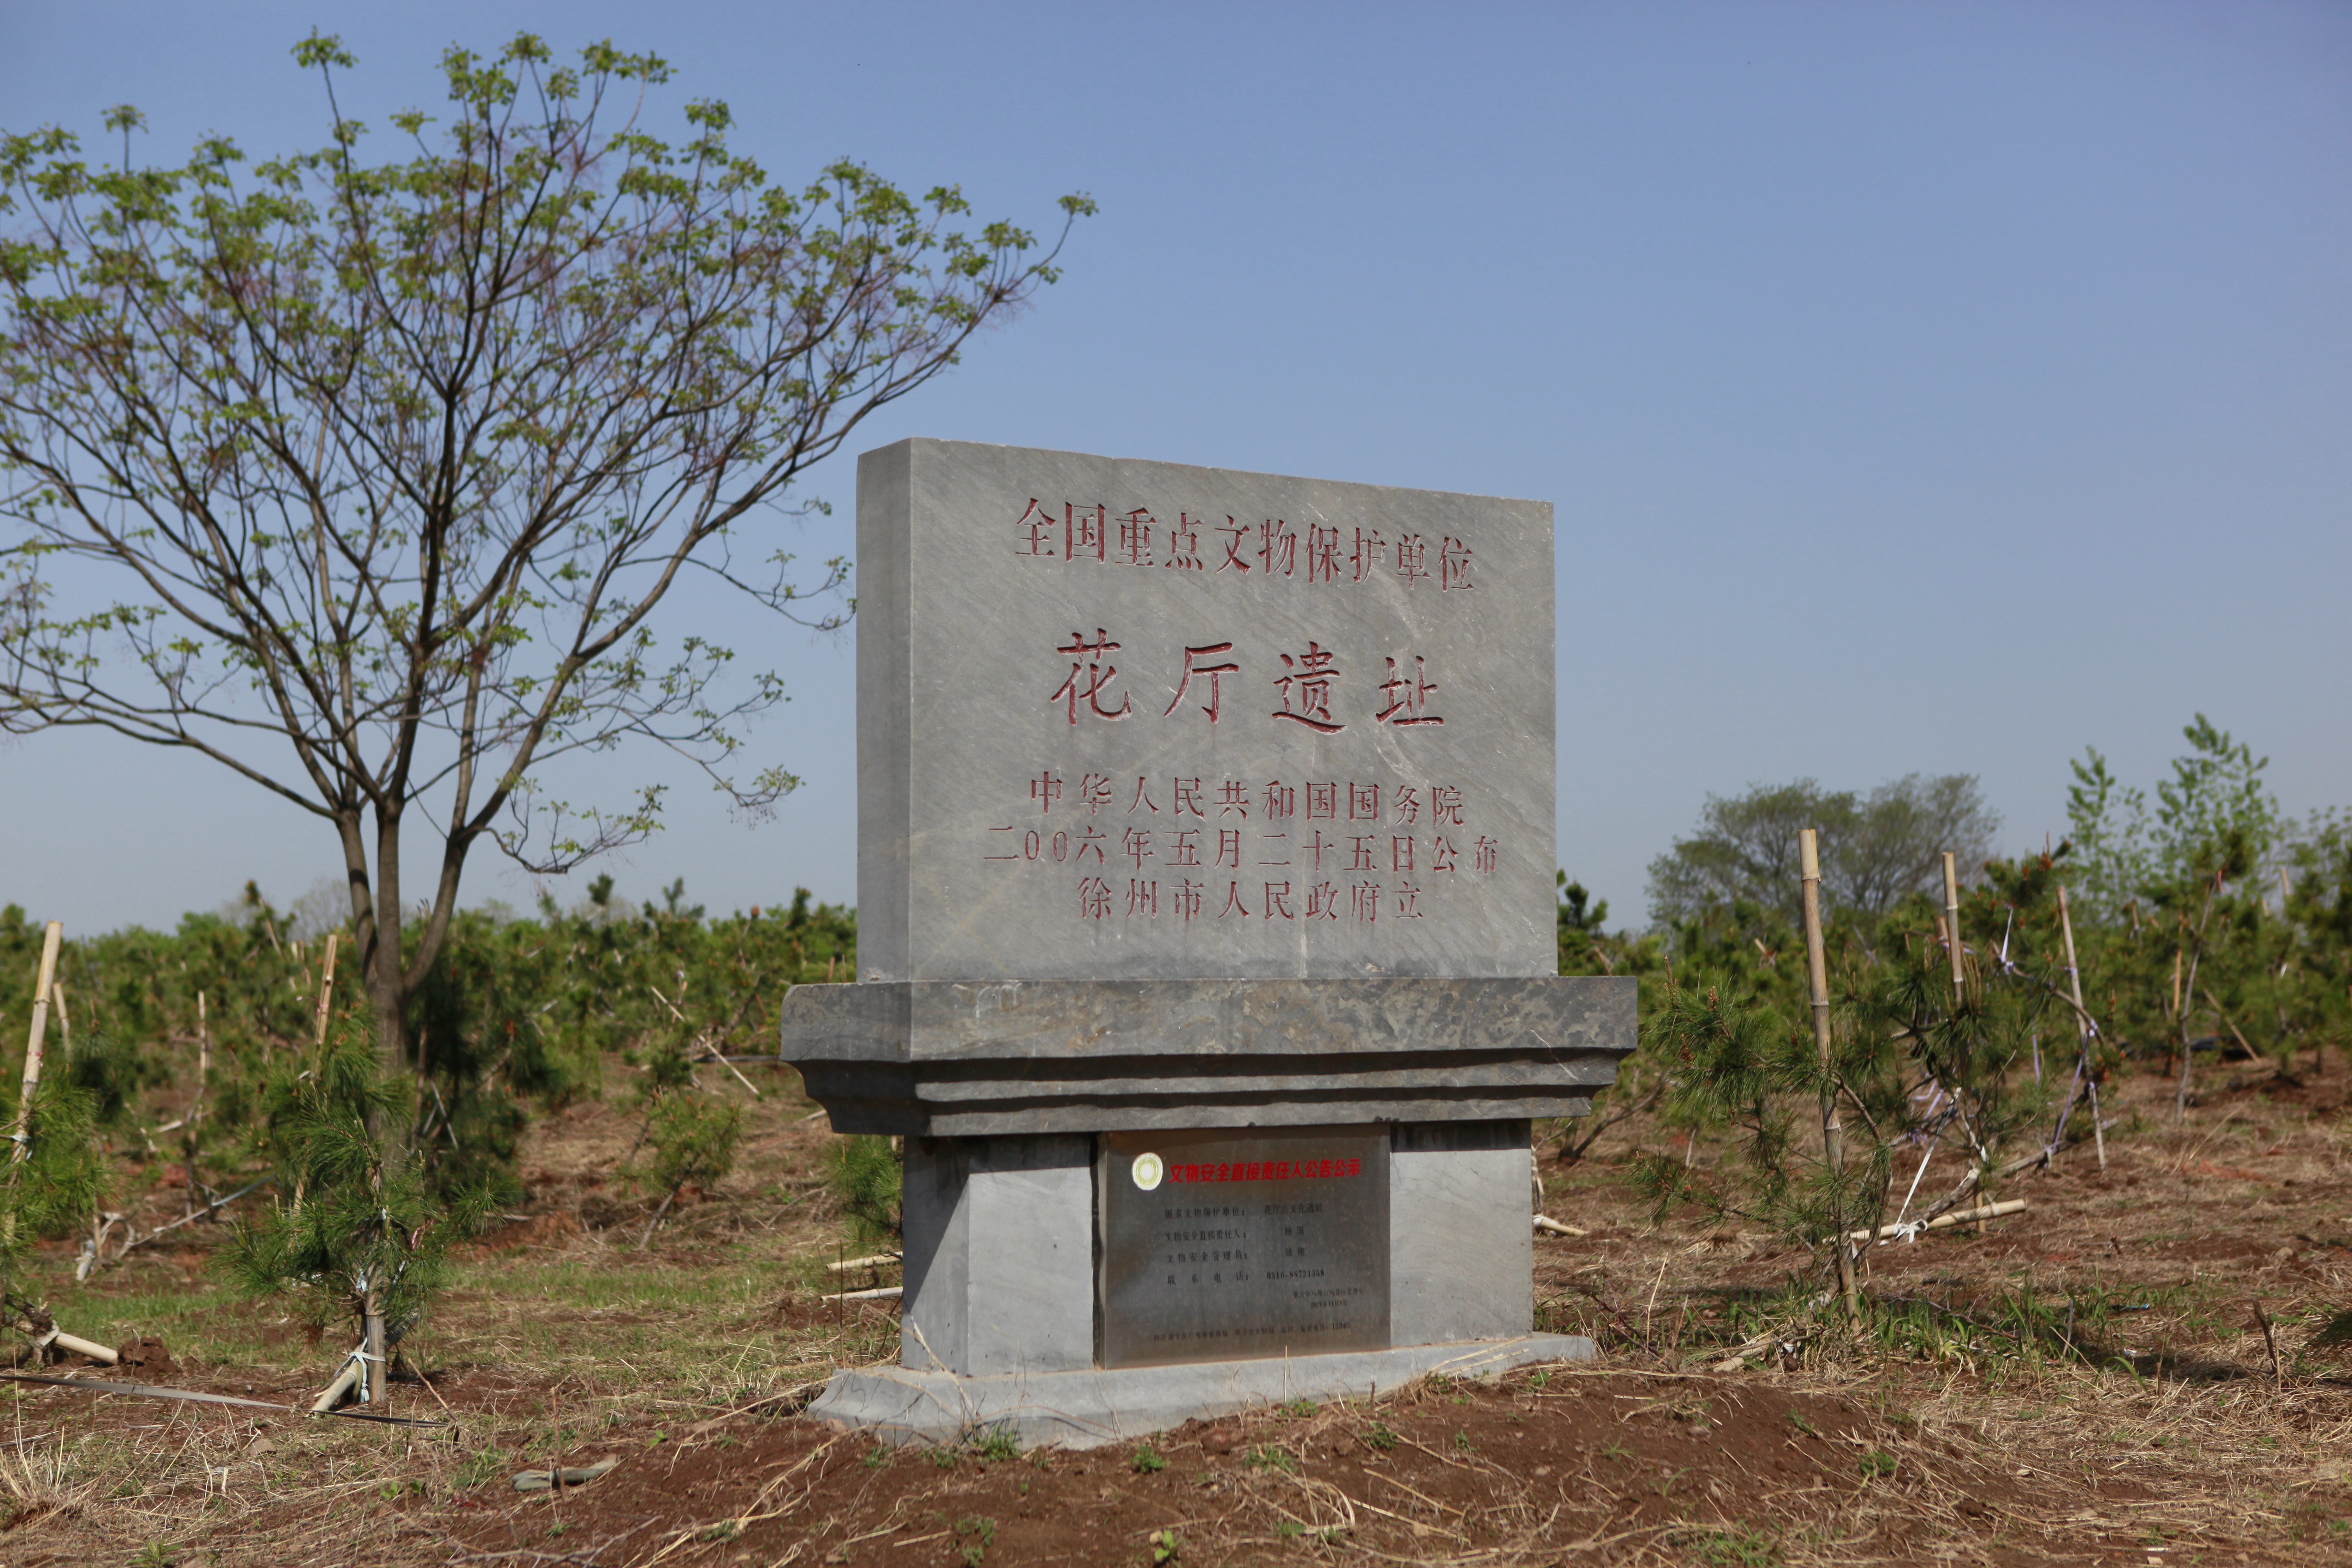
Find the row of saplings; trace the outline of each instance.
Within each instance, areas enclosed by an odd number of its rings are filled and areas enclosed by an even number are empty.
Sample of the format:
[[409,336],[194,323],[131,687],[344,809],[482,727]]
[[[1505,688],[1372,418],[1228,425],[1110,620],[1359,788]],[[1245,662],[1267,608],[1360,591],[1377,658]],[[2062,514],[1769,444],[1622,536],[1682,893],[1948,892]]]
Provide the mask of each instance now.
[[[73,1354],[115,1365],[121,1353],[64,1331],[44,1300],[33,1265],[41,1242],[81,1237],[76,1278],[83,1280],[171,1232],[254,1194],[213,1261],[228,1284],[250,1299],[283,1299],[312,1325],[352,1324],[357,1340],[310,1408],[322,1414],[349,1404],[384,1405],[388,1382],[405,1375],[398,1348],[450,1275],[451,1249],[493,1219],[511,1173],[485,1173],[435,1110],[436,1089],[410,1075],[384,1072],[371,1026],[358,1017],[335,1021],[323,996],[309,1051],[281,1054],[265,1064],[244,1116],[246,1172],[232,1190],[215,1194],[198,1183],[194,1150],[210,1053],[200,1068],[195,1100],[177,1120],[140,1134],[152,1151],[156,1136],[180,1132],[187,1148],[188,1212],[142,1235],[103,1208],[113,1171],[98,1124],[120,1115],[126,1089],[120,1043],[100,1034],[64,1032],[62,1059],[43,1071],[49,1021],[65,1002],[54,981],[58,928],[52,924],[45,942],[21,1084],[7,1115],[12,1148],[0,1173],[0,1310],[8,1327],[30,1337],[30,1356],[49,1362]],[[652,1052],[635,1094],[644,1120],[623,1174],[659,1201],[637,1242],[641,1248],[688,1186],[709,1187],[730,1170],[742,1131],[741,1105],[697,1091],[691,1060],[680,1044]]]

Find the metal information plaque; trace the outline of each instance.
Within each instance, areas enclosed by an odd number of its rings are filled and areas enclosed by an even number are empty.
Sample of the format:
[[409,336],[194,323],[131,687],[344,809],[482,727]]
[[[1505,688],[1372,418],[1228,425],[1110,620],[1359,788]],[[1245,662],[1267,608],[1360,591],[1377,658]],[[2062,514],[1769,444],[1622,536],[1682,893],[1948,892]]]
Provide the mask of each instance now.
[[1384,1127],[1349,1126],[1235,1131],[1116,1131],[1100,1134],[1097,1171],[1100,1237],[1099,1361],[1106,1368],[1386,1348],[1390,1345],[1389,1131]]

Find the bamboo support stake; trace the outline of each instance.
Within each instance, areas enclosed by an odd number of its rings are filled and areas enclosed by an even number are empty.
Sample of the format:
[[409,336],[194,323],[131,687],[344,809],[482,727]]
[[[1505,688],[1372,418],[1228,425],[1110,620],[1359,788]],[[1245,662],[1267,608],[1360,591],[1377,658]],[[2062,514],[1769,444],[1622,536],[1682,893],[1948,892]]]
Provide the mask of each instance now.
[[1964,951],[1960,934],[1958,896],[1956,860],[1953,852],[1942,853],[1941,864],[1945,900],[1945,926],[1956,1007],[1964,984]]
[[57,1331],[49,1339],[49,1342],[67,1353],[81,1355],[107,1365],[120,1364],[119,1353],[111,1349],[62,1331]]
[[319,984],[314,1026],[314,1044],[323,1048],[331,1006],[339,933],[331,932],[328,935]]
[[368,1404],[382,1412],[389,1410],[389,1384],[384,1317],[380,1296],[372,1289],[365,1299],[362,1321],[366,1368],[365,1382]]
[[46,925],[37,982],[16,1123],[12,1134],[14,1164],[28,1160],[33,1099],[39,1084],[50,994],[54,986],[63,923],[52,921]]
[[2067,967],[2078,1029],[2083,1075],[2089,1086],[2095,1138],[2100,1171],[2107,1170],[2096,1090],[2095,1064],[2091,1061],[2092,1033],[2084,1006],[2066,888],[2062,883],[2056,891]]
[[65,1353],[81,1355],[105,1365],[120,1364],[121,1357],[117,1351],[62,1331],[45,1307],[30,1304],[11,1296],[7,1303],[13,1318],[10,1325],[31,1336],[37,1363],[45,1359],[47,1351],[53,1345]]
[[52,981],[51,993],[54,999],[63,1048],[69,1052],[71,1048],[71,1028],[66,992],[62,981]]
[[[1975,1223],[2020,1212],[2028,1207],[2026,1200],[2013,1199],[1987,1204],[1969,1210],[1946,1213],[1926,1222],[1916,1227],[1921,1232]],[[1875,1230],[1857,1229],[1847,1233],[1848,1238],[1857,1243],[1900,1237],[1910,1227],[1901,1225],[1888,1225]]]
[[199,1079],[194,1101],[189,1116],[191,1126],[201,1118],[208,1079],[210,1057],[207,1011],[205,992],[200,990],[198,997],[199,1045]]
[[2208,1004],[2213,1010],[2217,1024],[2220,1027],[2226,1028],[2251,1059],[2260,1056],[2235,1024],[2228,1016],[2211,990],[2209,986],[2203,991]]
[[896,1265],[903,1261],[899,1253],[884,1253],[854,1258],[842,1259],[824,1266],[829,1271],[837,1273],[864,1268]]
[[[1834,1086],[1832,1082],[1832,1051],[1825,951],[1820,910],[1820,871],[1817,831],[1807,827],[1799,831],[1802,905],[1813,1027],[1822,1077],[1821,1100],[1825,1163],[1833,1183],[1843,1179],[1843,1132]],[[1833,1214],[1839,1236],[1834,1243],[1838,1285],[1850,1323],[1859,1324],[1861,1313],[1852,1251],[1843,1236],[1842,1214]]]
[[328,1413],[335,1409],[344,1396],[361,1378],[364,1364],[356,1355],[348,1360],[334,1380],[314,1401],[310,1413],[316,1415]]
[[202,1116],[209,1073],[209,1040],[206,994],[201,989],[197,996],[198,1010],[199,1078],[189,1110],[182,1120],[183,1149],[186,1179],[185,1209],[186,1217],[193,1218],[196,1211],[195,1200],[200,1184],[197,1157],[197,1131]]

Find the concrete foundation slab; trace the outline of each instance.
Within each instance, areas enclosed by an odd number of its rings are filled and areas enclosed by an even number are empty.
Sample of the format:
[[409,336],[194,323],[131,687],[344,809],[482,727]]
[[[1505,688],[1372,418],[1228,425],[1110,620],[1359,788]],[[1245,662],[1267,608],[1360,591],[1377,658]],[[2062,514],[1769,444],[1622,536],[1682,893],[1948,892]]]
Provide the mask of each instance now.
[[1421,1345],[1390,1350],[1123,1369],[1029,1373],[965,1377],[944,1372],[880,1366],[838,1371],[807,1413],[813,1418],[837,1422],[892,1445],[955,1443],[991,1431],[1007,1431],[1025,1447],[1049,1444],[1081,1449],[1128,1440],[1257,1405],[1302,1397],[1320,1401],[1361,1394],[1385,1395],[1426,1374],[1487,1378],[1520,1365],[1593,1358],[1595,1343],[1584,1335],[1529,1334],[1496,1342]]

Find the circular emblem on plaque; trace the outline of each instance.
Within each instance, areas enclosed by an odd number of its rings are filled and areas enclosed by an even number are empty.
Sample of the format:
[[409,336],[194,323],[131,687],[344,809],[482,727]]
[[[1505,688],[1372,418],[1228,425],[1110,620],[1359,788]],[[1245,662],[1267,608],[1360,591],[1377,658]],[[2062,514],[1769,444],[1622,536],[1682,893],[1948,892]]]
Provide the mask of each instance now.
[[1160,1184],[1165,1171],[1160,1156],[1150,1152],[1137,1155],[1131,1165],[1132,1178],[1138,1189],[1148,1192],[1154,1190]]

